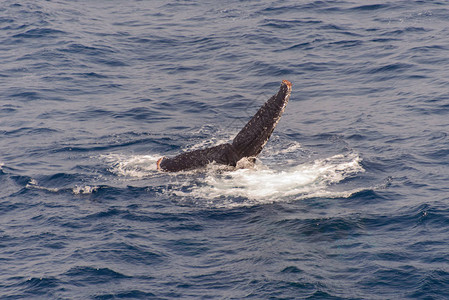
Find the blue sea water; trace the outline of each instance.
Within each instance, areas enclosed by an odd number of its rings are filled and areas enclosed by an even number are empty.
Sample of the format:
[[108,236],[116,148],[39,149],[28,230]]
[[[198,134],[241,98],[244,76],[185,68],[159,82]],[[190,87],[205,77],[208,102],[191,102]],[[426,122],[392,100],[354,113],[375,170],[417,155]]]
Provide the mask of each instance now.
[[[5,0],[0,3],[0,275],[0,299],[449,299],[449,2],[429,0],[369,1],[354,0],[292,1],[132,1]],[[229,141],[259,108],[277,90],[283,78],[293,82],[293,91],[288,108],[254,168],[233,170],[210,165],[204,170],[171,174],[156,171],[156,159]]]

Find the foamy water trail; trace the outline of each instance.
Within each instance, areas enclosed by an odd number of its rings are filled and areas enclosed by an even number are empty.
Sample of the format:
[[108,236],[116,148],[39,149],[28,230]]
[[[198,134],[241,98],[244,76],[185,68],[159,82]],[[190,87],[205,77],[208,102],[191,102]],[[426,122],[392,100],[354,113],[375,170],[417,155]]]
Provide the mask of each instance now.
[[[187,172],[175,173],[160,172],[156,170],[156,162],[160,155],[139,155],[127,156],[111,154],[103,158],[111,164],[109,171],[117,175],[136,179],[158,175],[169,176],[169,181],[176,187],[168,192],[175,196],[189,199],[194,198],[214,205],[231,207],[235,206],[250,205],[286,201],[316,197],[347,197],[362,189],[352,189],[346,190],[334,189],[335,185],[347,178],[351,178],[364,171],[360,163],[361,159],[357,154],[350,153],[336,155],[322,159],[318,159],[308,163],[290,166],[280,170],[259,163],[251,168],[233,169],[216,165],[210,165],[205,169]],[[231,199],[247,199],[244,201],[235,201]],[[184,175],[180,181],[180,174]],[[199,180],[200,173],[203,177]]]
[[[250,200],[245,203],[232,203],[226,202],[228,206],[269,203],[294,199],[301,199],[313,197],[348,197],[355,192],[360,190],[335,191],[331,189],[332,185],[354,176],[364,170],[360,164],[361,158],[355,154],[350,154],[346,155],[337,155],[324,159],[316,160],[310,163],[290,167],[283,170],[274,170],[264,166],[260,166],[250,169],[241,169],[233,171],[227,171],[219,173],[210,171],[205,179],[205,185],[195,186],[190,190],[191,196],[209,199],[218,199],[224,196],[231,197],[242,197]],[[175,194],[187,196],[185,192],[175,192]]]

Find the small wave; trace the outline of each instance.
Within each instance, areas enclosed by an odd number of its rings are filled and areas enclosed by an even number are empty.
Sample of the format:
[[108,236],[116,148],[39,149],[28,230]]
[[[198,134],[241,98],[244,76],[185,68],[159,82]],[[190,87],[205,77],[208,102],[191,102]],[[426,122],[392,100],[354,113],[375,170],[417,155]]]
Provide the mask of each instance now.
[[64,274],[67,276],[73,281],[81,283],[94,283],[107,282],[110,280],[116,280],[125,278],[129,277],[127,275],[120,273],[109,268],[104,268],[85,266],[80,266],[76,267],[73,267]]
[[41,278],[32,277],[28,279],[20,285],[26,286],[27,291],[31,294],[39,293],[40,294],[41,292],[50,288],[54,288],[60,285],[61,281],[54,277],[49,276],[51,277],[39,277]]
[[389,5],[385,4],[371,4],[369,5],[364,5],[353,7],[352,10],[359,11],[367,11],[380,10],[385,9],[389,7]]
[[60,191],[60,189],[56,188],[49,188],[41,186],[38,183],[35,179],[31,179],[27,185],[26,184],[25,188],[30,189],[34,189],[43,190],[56,193]]
[[282,145],[281,144],[280,149],[271,149],[270,153],[268,154],[271,156],[283,155],[293,153],[295,153],[302,148],[301,144],[298,142],[294,141],[287,145]]
[[51,188],[42,186],[38,184],[38,183],[35,179],[31,179],[27,185],[24,187],[27,189],[34,189],[41,190],[53,193],[57,193],[61,192],[68,191],[76,195],[85,194],[91,194],[97,191],[100,188],[97,186],[91,186],[87,185],[81,186],[76,185],[75,187],[71,188]]
[[58,36],[59,35],[65,34],[67,33],[63,31],[50,28],[36,28],[28,30],[25,32],[13,35],[14,38],[53,38]]
[[77,195],[84,194],[91,194],[96,192],[99,188],[98,186],[92,186],[87,185],[83,186],[76,186],[73,188],[72,189],[73,194]]

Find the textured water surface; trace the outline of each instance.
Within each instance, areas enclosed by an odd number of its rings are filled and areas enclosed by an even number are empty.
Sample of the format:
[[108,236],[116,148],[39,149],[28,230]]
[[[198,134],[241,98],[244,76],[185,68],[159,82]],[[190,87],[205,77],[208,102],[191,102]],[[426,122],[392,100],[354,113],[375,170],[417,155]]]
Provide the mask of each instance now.
[[[125,1],[4,1],[0,3],[0,295],[1,299],[269,299],[444,299],[449,297],[449,137],[449,4],[444,1]],[[293,82],[293,92],[282,119],[254,167],[235,170],[213,165],[198,171],[167,173],[156,171],[157,158],[230,141],[256,111],[277,90],[283,78]]]

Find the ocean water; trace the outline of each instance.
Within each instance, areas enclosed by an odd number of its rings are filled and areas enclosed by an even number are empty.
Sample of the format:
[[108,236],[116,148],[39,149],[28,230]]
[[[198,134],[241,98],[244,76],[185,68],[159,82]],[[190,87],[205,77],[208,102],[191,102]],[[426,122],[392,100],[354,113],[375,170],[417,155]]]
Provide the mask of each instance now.
[[[359,0],[311,1],[132,1],[2,0],[0,6],[0,299],[449,299],[449,2],[432,0],[364,1]],[[254,167],[234,170],[214,165],[201,170],[176,173],[157,172],[156,159],[230,141],[256,111],[277,90],[283,78],[293,82],[293,92],[284,115]]]

